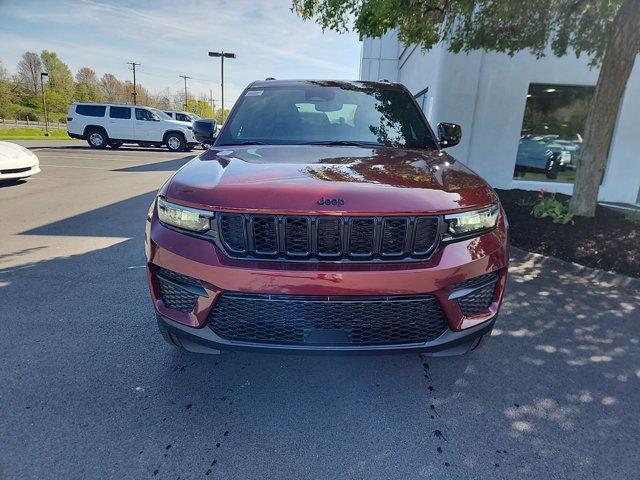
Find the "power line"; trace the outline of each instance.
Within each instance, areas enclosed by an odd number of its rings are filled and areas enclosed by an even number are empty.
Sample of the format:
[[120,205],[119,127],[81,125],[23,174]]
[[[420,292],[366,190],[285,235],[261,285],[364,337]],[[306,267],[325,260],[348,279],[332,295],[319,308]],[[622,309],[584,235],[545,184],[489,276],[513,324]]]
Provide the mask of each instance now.
[[188,98],[187,83],[187,79],[191,79],[192,77],[184,75],[179,75],[179,77],[184,79],[185,99],[185,110],[188,110]]
[[133,100],[133,104],[136,105],[137,103],[137,99],[136,101],[137,96],[136,85],[136,66],[140,66],[141,64],[140,63],[132,62],[127,62],[127,64],[132,66],[133,74],[133,90],[132,94]]

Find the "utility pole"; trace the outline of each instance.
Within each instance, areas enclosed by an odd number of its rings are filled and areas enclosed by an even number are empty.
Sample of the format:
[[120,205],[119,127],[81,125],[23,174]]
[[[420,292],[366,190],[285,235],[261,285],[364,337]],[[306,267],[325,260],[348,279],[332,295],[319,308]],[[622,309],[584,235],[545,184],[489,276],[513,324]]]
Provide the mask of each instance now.
[[187,83],[187,79],[189,79],[193,78],[185,75],[180,75],[179,77],[184,79],[185,99],[185,104],[184,102],[185,110],[186,111],[188,111],[188,98]]
[[236,53],[222,52],[210,52],[207,54],[211,57],[221,57],[221,110],[222,108],[221,117],[223,123],[224,121],[224,58],[236,58]]
[[127,64],[132,66],[133,74],[133,90],[132,94],[133,100],[133,104],[135,105],[137,104],[136,77],[136,66],[140,66],[140,63],[132,62],[127,62]]
[[50,134],[49,132],[48,119],[46,103],[46,99],[43,78],[50,76],[45,72],[41,72],[40,76],[41,84],[42,97],[44,113],[45,121],[45,136],[49,136]]

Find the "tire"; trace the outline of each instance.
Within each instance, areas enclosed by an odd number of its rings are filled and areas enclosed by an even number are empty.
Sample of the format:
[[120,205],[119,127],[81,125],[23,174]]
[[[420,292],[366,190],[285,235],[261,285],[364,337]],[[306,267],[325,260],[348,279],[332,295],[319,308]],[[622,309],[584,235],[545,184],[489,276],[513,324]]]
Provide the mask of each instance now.
[[176,342],[174,338],[167,329],[158,318],[157,320],[157,325],[160,333],[166,343],[175,348],[181,348],[179,344]]
[[547,179],[553,180],[557,179],[558,175],[559,167],[557,161],[556,162],[554,158],[553,163],[549,162],[547,166],[545,174]]
[[123,144],[122,142],[113,142],[109,143],[109,145],[111,148],[116,149],[120,148]]
[[186,150],[187,144],[182,134],[173,132],[168,134],[165,138],[165,143],[169,151],[174,152],[181,152]]
[[108,141],[108,137],[105,131],[101,129],[95,128],[87,131],[87,141],[90,147],[96,149],[103,149],[107,147]]

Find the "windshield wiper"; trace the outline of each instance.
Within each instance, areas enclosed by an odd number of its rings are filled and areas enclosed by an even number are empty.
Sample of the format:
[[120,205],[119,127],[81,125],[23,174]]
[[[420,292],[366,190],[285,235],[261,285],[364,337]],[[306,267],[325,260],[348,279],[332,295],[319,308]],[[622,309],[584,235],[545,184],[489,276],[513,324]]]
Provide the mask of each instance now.
[[342,140],[336,140],[332,141],[318,141],[305,143],[311,145],[318,145],[339,146],[383,146],[382,144],[374,142],[365,142]]

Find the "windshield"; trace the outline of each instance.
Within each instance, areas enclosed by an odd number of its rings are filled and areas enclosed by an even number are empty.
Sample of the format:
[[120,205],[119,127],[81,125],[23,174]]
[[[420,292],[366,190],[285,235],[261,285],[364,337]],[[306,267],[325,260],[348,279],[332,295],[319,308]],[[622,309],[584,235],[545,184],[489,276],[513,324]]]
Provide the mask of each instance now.
[[158,115],[161,119],[169,120],[173,119],[171,117],[164,112],[160,110],[156,109],[151,109],[152,112]]
[[200,117],[200,116],[196,114],[190,113],[189,115],[192,119],[192,120],[196,121],[194,120],[199,120],[203,117]]
[[220,138],[219,145],[255,144],[344,144],[381,145],[414,148],[437,148],[432,134],[420,115],[414,102],[406,92],[396,89],[358,88],[348,84],[341,86],[311,84],[298,87],[276,87],[248,89],[242,96]]

